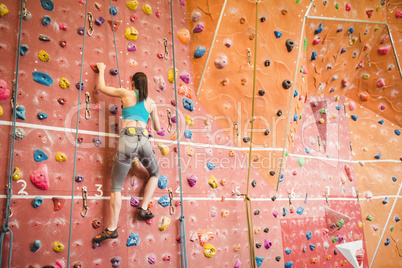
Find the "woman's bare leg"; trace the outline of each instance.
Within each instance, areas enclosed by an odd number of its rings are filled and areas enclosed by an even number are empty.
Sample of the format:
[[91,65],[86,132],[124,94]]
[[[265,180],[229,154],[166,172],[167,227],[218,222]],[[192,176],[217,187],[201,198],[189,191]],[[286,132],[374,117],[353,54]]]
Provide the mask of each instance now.
[[145,187],[144,195],[142,204],[142,208],[145,210],[147,209],[150,201],[153,196],[157,186],[158,182],[158,178],[156,177],[150,177]]
[[117,228],[118,221],[119,215],[121,208],[122,199],[121,198],[121,192],[111,192],[110,199],[110,216],[108,228],[108,230]]

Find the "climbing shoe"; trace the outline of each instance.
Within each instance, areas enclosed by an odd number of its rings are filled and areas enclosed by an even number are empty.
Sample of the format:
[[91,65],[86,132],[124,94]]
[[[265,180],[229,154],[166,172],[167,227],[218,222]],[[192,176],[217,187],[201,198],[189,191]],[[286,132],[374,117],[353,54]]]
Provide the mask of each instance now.
[[139,216],[144,219],[146,220],[149,219],[154,218],[154,216],[149,209],[144,210],[142,207],[137,208],[140,209]]
[[101,233],[93,238],[93,242],[95,243],[99,243],[109,238],[114,239],[118,238],[118,236],[117,227],[114,231],[110,231],[107,229],[103,230],[102,233]]

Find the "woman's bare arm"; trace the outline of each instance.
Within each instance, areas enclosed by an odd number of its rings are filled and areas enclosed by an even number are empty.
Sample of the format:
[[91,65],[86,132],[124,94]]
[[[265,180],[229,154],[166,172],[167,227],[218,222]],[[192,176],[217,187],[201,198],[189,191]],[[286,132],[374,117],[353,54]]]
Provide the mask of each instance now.
[[109,96],[114,97],[124,97],[126,93],[126,90],[122,88],[118,88],[110,87],[105,85],[104,73],[106,65],[102,63],[97,63],[97,67],[99,71],[98,85],[97,86],[99,91]]
[[150,115],[152,120],[154,130],[159,131],[160,129],[160,124],[158,116],[157,111],[156,103],[153,101],[151,105],[151,111]]

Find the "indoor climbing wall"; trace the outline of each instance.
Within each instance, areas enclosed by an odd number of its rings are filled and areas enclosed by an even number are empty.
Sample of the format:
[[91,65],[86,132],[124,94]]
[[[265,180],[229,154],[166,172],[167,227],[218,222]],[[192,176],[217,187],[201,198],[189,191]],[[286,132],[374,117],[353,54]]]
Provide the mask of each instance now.
[[[181,262],[180,243],[186,243],[188,267],[250,267],[250,246],[258,267],[369,267],[375,256],[374,267],[398,267],[402,265],[400,179],[402,150],[400,145],[401,101],[401,76],[386,25],[318,19],[309,16],[375,21],[389,24],[398,54],[402,49],[399,29],[402,5],[391,1],[261,1],[245,0],[173,0],[173,33],[171,32],[170,1],[110,1],[88,1],[47,0],[27,1],[23,14],[21,47],[18,52],[19,1],[4,0],[0,8],[0,32],[7,37],[0,40],[0,125],[2,136],[0,176],[7,182],[11,135],[13,85],[15,66],[19,64],[14,160],[12,214],[9,224],[14,234],[12,267],[66,267],[68,260],[71,267],[144,267],[149,265],[179,267]],[[145,181],[130,172],[124,185],[122,209],[119,220],[119,238],[93,245],[91,239],[107,226],[109,214],[110,172],[121,125],[121,101],[99,93],[96,86],[98,76],[92,66],[98,62],[106,63],[106,85],[130,89],[131,76],[139,70],[147,74],[150,97],[158,103],[158,115],[164,130],[156,132],[149,126],[152,146],[160,164],[161,174],[151,210],[155,215],[154,221],[140,221],[136,207],[142,198]],[[244,197],[247,193],[251,201],[251,232],[254,244],[249,244],[247,215]],[[2,265],[7,263],[10,236],[5,234]],[[178,168],[176,127],[180,129],[181,172]],[[180,237],[180,212],[183,205],[186,237]],[[173,48],[175,53],[178,98],[175,102]],[[179,202],[179,174],[182,178],[183,204]],[[6,197],[4,190],[0,203],[5,207]],[[174,116],[177,104],[179,117]],[[22,58],[17,64],[17,52]],[[75,142],[78,125],[77,148]]]

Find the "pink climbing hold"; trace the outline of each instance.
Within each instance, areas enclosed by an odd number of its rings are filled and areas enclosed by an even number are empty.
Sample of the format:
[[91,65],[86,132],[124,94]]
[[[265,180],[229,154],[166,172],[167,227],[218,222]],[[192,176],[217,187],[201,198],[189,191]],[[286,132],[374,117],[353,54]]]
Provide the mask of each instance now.
[[10,91],[8,90],[8,86],[7,82],[1,79],[0,80],[0,100],[4,100],[8,98],[10,95]]
[[236,259],[234,266],[234,268],[240,268],[241,267],[241,263],[239,259]]
[[383,105],[381,105],[380,108],[381,110],[385,110],[387,108]]
[[38,188],[42,190],[46,190],[50,187],[49,186],[48,169],[46,164],[41,164],[30,176],[31,182]]
[[273,215],[276,219],[277,218],[279,214],[277,210],[275,210],[273,211]]
[[349,87],[350,86],[350,82],[346,79],[343,79],[342,81],[342,85],[345,87]]
[[360,267],[364,259],[364,254],[365,252],[363,248],[361,248],[362,249],[358,249],[356,252],[356,256],[355,254],[356,259],[358,262],[359,267]]
[[395,13],[395,17],[398,18],[402,18],[402,11],[396,10]]
[[315,45],[319,44],[322,40],[323,39],[319,36],[316,36],[313,41],[313,45]]
[[166,84],[164,79],[162,75],[155,75],[157,76],[153,76],[155,77],[153,78],[156,85],[156,91],[159,92],[163,92],[166,88]]
[[68,28],[66,23],[62,22],[59,24],[59,29],[62,30],[67,30]]
[[216,59],[214,63],[217,69],[223,69],[227,64],[228,59],[226,55],[221,55],[220,57]]
[[385,86],[385,82],[384,78],[380,78],[377,83],[377,87],[384,87]]
[[379,53],[383,55],[384,55],[388,54],[389,50],[390,52],[391,46],[390,44],[383,46],[379,48],[378,49],[378,53]]
[[351,100],[349,103],[349,109],[350,111],[354,111],[356,108],[356,103],[355,102]]
[[345,6],[345,10],[348,11],[350,11],[352,8],[351,3],[347,3]]

